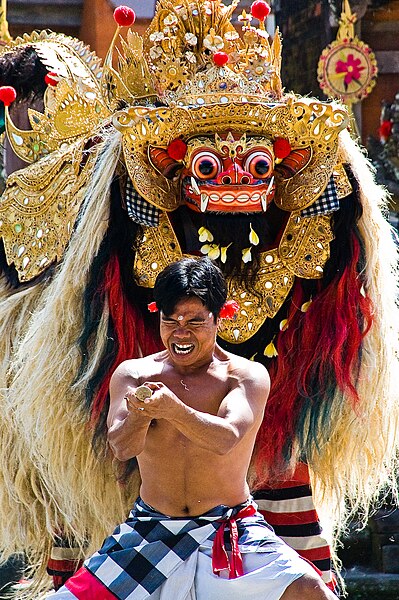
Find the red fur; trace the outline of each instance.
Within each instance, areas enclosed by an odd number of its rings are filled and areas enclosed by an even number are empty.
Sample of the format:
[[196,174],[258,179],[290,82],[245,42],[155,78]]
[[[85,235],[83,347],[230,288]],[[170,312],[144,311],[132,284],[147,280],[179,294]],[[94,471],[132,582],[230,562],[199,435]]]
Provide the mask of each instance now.
[[118,257],[113,255],[106,266],[103,285],[105,293],[108,299],[110,315],[114,326],[115,343],[117,347],[117,354],[110,370],[105,375],[92,406],[91,422],[95,423],[103,410],[107,396],[111,377],[117,366],[125,360],[151,354],[160,350],[160,346],[151,333],[146,331],[142,317],[139,312],[128,300],[124,293],[121,283],[120,267]]
[[[320,404],[329,412],[332,396],[337,388],[347,395],[355,411],[359,402],[356,384],[362,341],[372,325],[373,309],[370,299],[363,296],[357,266],[360,254],[360,244],[353,234],[352,239],[353,260],[328,286],[317,294],[306,313],[301,313],[301,305],[310,299],[304,296],[301,282],[297,280],[288,317],[288,328],[280,333],[277,343],[278,359],[271,369],[272,385],[263,423],[258,435],[256,457],[258,466],[267,465],[282,469],[284,464],[283,456],[287,441],[297,440],[298,422],[303,410],[319,410]],[[310,425],[309,437],[313,435],[316,443],[320,432]],[[324,428],[322,436],[328,438],[328,432]]]

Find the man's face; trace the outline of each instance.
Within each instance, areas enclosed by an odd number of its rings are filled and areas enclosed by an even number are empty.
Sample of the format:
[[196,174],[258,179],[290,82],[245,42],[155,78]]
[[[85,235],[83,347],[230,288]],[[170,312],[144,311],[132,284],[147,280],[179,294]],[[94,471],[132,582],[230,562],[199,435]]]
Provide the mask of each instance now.
[[161,338],[173,362],[182,366],[199,366],[211,359],[215,347],[217,328],[213,315],[198,298],[191,297],[180,301],[176,305],[173,314],[166,316],[161,311],[160,330]]

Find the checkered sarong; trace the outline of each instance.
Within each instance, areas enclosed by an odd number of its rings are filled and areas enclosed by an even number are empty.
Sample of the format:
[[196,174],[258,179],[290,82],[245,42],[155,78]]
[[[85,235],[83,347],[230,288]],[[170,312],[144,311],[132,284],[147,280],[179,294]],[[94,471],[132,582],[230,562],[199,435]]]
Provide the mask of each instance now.
[[250,501],[233,508],[221,505],[196,518],[172,518],[156,511],[146,504],[139,498],[126,521],[117,527],[112,535],[106,539],[101,549],[85,562],[84,567],[112,593],[121,600],[142,600],[146,598],[165,582],[168,578],[205,540],[212,539],[223,522],[235,516],[243,509],[250,505]]

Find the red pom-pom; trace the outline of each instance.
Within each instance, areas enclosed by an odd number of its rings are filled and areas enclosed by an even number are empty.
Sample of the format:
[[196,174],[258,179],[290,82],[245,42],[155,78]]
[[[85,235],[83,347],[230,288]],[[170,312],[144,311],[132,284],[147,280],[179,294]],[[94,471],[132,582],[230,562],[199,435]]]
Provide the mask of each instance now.
[[392,129],[392,125],[393,125],[391,121],[386,120],[381,123],[381,124],[378,130],[378,132],[379,136],[382,141],[386,141],[389,137],[391,134]]
[[229,58],[227,53],[225,52],[216,52],[213,56],[213,60],[215,64],[216,65],[221,67],[223,66],[228,62]]
[[1,87],[0,88],[0,101],[2,101],[6,107],[10,106],[17,96],[16,91],[12,86],[3,86]]
[[183,160],[186,154],[187,150],[187,144],[183,140],[179,139],[175,139],[168,145],[167,150],[168,155],[173,159],[179,161]]
[[251,12],[252,16],[260,21],[264,21],[270,13],[271,9],[268,3],[263,0],[257,0],[252,4],[251,8]]
[[232,319],[233,319],[236,314],[240,308],[238,303],[234,300],[229,300],[224,303],[218,316],[223,319],[225,318]]
[[48,72],[50,73],[47,73],[44,79],[45,79],[45,83],[50,86],[56,86],[58,83],[58,77],[57,73],[53,72]]
[[124,6],[118,6],[114,11],[113,15],[116,22],[119,26],[124,27],[128,27],[132,25],[135,21],[136,17],[135,12],[130,7]]
[[147,305],[148,310],[153,313],[158,312],[158,308],[156,302],[154,301]]
[[286,157],[290,154],[292,149],[290,143],[287,139],[281,138],[276,138],[273,143],[273,146],[275,158],[282,159]]

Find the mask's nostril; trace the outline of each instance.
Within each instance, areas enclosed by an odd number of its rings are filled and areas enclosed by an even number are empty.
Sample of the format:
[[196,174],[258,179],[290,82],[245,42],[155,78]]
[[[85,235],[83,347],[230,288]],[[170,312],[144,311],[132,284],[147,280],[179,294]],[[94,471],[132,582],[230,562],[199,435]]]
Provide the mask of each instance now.
[[241,184],[249,184],[250,182],[250,178],[247,176],[243,176],[241,179]]
[[226,185],[228,185],[232,183],[231,177],[227,176],[224,176],[222,179],[222,183]]

